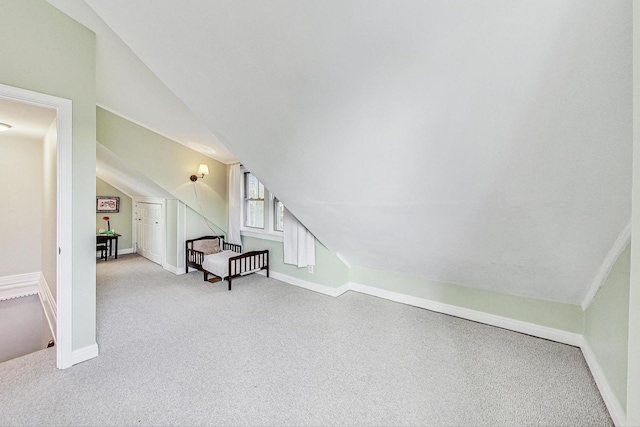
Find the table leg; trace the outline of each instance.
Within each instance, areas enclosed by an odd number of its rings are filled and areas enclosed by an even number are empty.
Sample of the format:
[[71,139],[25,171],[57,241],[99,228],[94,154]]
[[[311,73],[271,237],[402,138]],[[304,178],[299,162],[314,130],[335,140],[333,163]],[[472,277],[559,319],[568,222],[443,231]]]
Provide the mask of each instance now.
[[115,239],[115,259],[119,258],[118,257],[118,236],[116,236]]

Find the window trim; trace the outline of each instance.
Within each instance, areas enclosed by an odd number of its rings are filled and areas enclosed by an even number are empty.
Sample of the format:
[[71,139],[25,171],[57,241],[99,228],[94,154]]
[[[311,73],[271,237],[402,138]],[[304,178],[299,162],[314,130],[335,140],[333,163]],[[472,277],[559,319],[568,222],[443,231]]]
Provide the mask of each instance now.
[[282,230],[277,229],[278,221],[278,205],[281,203],[284,209],[284,204],[276,197],[272,195],[273,197],[273,207],[272,216],[273,224],[272,224],[274,232],[283,233],[284,229],[284,220]]
[[[241,211],[242,215],[241,222],[243,228],[250,230],[265,230],[266,224],[265,220],[267,216],[264,210],[268,208],[268,199],[269,193],[266,187],[258,179],[258,178],[249,171],[243,171],[242,178],[243,178],[242,193],[242,198],[243,202]],[[262,202],[263,206],[263,215],[262,219],[263,223],[263,227],[253,226],[247,225],[247,219],[245,213],[248,202],[253,202]],[[258,195],[258,198],[251,198],[247,197],[247,189],[248,185],[247,178],[248,175],[252,175],[258,183],[262,188],[263,192],[263,196],[261,199]],[[258,189],[258,194],[260,191]]]
[[263,185],[265,190],[264,199],[264,228],[260,228],[250,227],[246,225],[245,216],[245,212],[246,200],[245,196],[246,188],[245,173],[250,173],[252,172],[243,167],[241,169],[242,174],[241,197],[242,202],[240,212],[241,218],[240,225],[241,223],[240,232],[241,236],[245,236],[250,237],[281,242],[283,241],[283,231],[279,231],[275,229],[275,202],[276,198],[262,182],[258,179]]

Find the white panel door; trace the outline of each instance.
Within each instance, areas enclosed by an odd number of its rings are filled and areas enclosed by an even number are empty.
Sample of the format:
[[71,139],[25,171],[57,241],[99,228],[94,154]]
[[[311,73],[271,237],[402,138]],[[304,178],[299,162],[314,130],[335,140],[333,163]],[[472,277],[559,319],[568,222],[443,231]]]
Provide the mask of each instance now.
[[162,230],[163,223],[162,218],[162,205],[153,203],[139,203],[137,205],[137,252],[141,255],[150,260],[161,265],[162,263],[162,252],[163,248]]

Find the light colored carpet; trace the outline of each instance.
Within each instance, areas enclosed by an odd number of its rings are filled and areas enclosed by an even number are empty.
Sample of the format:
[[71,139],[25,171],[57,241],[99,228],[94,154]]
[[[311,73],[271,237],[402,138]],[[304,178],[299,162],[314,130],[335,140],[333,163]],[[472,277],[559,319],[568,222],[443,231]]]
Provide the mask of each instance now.
[[576,348],[352,292],[335,299],[254,274],[234,281],[234,291],[226,291],[226,283],[205,283],[200,272],[178,277],[138,256],[132,255],[98,265],[98,329],[99,357],[64,371],[56,370],[53,348],[0,364],[0,425],[469,425],[613,425],[580,351]]

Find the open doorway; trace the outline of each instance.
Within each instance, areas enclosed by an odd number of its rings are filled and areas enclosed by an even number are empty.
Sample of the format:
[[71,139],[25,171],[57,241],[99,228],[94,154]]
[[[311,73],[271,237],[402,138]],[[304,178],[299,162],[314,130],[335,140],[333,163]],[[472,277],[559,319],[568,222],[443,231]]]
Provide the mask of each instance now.
[[[11,242],[6,243],[4,251],[13,252],[17,260],[3,260],[0,275],[1,283],[5,284],[4,290],[20,285],[22,293],[38,294],[56,343],[57,368],[67,368],[81,360],[74,360],[72,345],[72,288],[71,271],[72,249],[72,187],[71,183],[72,149],[72,106],[70,100],[0,84],[0,100],[3,106],[3,120],[21,123],[11,131],[23,133],[26,139],[38,140],[36,124],[29,121],[35,117],[44,117],[42,126],[46,127],[46,131],[42,137],[41,156],[36,155],[37,150],[33,144],[31,155],[38,160],[19,165],[14,161],[12,173],[14,185],[35,177],[33,183],[40,179],[40,185],[25,191],[10,188],[4,183],[1,191],[13,194],[14,200],[20,201],[19,205],[7,206],[3,214],[15,222],[19,222],[21,215],[27,216],[35,229],[29,229],[24,225],[4,224],[11,232]],[[29,158],[29,153],[20,152],[22,157]],[[14,148],[20,147],[20,142],[16,141]],[[41,211],[39,215],[35,212],[39,206]]]
[[0,297],[0,340],[4,345],[0,347],[0,362],[46,348],[55,335],[55,299],[50,295],[55,294],[56,280],[56,152],[56,110],[4,98],[0,98],[0,197],[4,201],[0,205],[0,233],[3,237],[0,246],[0,277],[4,283]]

